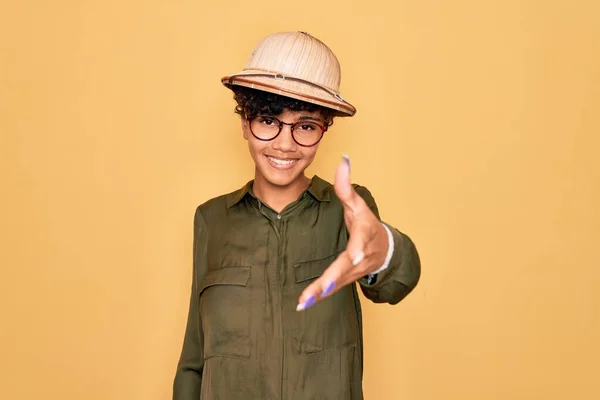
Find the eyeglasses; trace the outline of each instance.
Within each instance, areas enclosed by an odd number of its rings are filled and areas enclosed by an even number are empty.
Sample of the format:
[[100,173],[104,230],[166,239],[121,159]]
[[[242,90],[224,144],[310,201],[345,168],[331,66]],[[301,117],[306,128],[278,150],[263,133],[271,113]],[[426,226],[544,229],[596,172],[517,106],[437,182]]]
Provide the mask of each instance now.
[[269,141],[275,139],[281,132],[284,125],[290,126],[293,140],[299,145],[305,147],[310,147],[316,145],[322,138],[328,127],[309,120],[294,122],[296,123],[285,123],[272,116],[264,115],[259,115],[248,118],[251,133],[257,139],[263,141]]

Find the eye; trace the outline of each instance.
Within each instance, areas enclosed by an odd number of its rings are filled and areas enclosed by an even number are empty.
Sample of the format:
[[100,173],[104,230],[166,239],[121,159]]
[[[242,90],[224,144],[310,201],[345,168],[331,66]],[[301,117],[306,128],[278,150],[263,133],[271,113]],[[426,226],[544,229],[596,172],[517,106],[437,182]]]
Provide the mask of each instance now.
[[309,123],[303,123],[298,125],[298,129],[302,131],[314,131],[320,128],[315,124]]
[[274,125],[276,125],[276,123],[274,119],[269,117],[263,116],[262,116],[258,118],[258,121],[262,124],[269,126]]

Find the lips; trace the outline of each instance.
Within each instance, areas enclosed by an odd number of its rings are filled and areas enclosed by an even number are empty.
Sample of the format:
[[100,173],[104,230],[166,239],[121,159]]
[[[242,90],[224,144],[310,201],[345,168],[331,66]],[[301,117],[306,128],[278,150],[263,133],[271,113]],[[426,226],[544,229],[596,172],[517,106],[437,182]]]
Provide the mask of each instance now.
[[299,160],[300,159],[294,158],[281,158],[270,156],[266,156],[267,159],[272,166],[279,169],[288,169],[293,167]]

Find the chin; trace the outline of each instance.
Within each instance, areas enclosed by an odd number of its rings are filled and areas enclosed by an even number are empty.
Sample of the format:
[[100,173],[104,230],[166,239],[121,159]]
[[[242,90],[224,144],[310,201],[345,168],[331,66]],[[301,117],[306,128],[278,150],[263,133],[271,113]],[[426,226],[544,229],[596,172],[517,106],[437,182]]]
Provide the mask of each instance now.
[[278,187],[284,187],[288,186],[293,183],[297,180],[302,176],[302,171],[286,170],[288,171],[278,171],[274,170],[269,166],[267,166],[267,170],[260,171],[263,177],[270,185]]
[[274,186],[280,187],[284,187],[288,186],[298,179],[298,176],[282,176],[279,174],[270,174],[265,176],[267,182]]

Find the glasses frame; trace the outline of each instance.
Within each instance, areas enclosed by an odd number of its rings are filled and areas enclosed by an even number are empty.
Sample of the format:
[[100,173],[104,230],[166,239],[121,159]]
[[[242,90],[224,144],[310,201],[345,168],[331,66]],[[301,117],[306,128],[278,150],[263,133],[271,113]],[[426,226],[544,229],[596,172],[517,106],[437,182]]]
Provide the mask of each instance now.
[[[306,147],[312,147],[318,144],[322,139],[325,133],[328,129],[328,125],[323,125],[311,120],[310,123],[317,125],[322,131],[320,138],[313,144],[309,145],[302,144],[297,141],[294,134],[294,129],[297,125],[308,122],[306,121],[299,121],[292,123],[286,123],[271,115],[263,114],[259,114],[254,116],[247,118],[249,129],[252,135],[258,140],[266,142],[271,141],[278,137],[281,133],[284,125],[290,126],[291,134],[292,138],[299,146]],[[264,139],[257,136],[252,130],[252,121],[260,117],[267,118],[272,120],[278,123],[279,129],[277,133],[272,138],[268,139]]]

